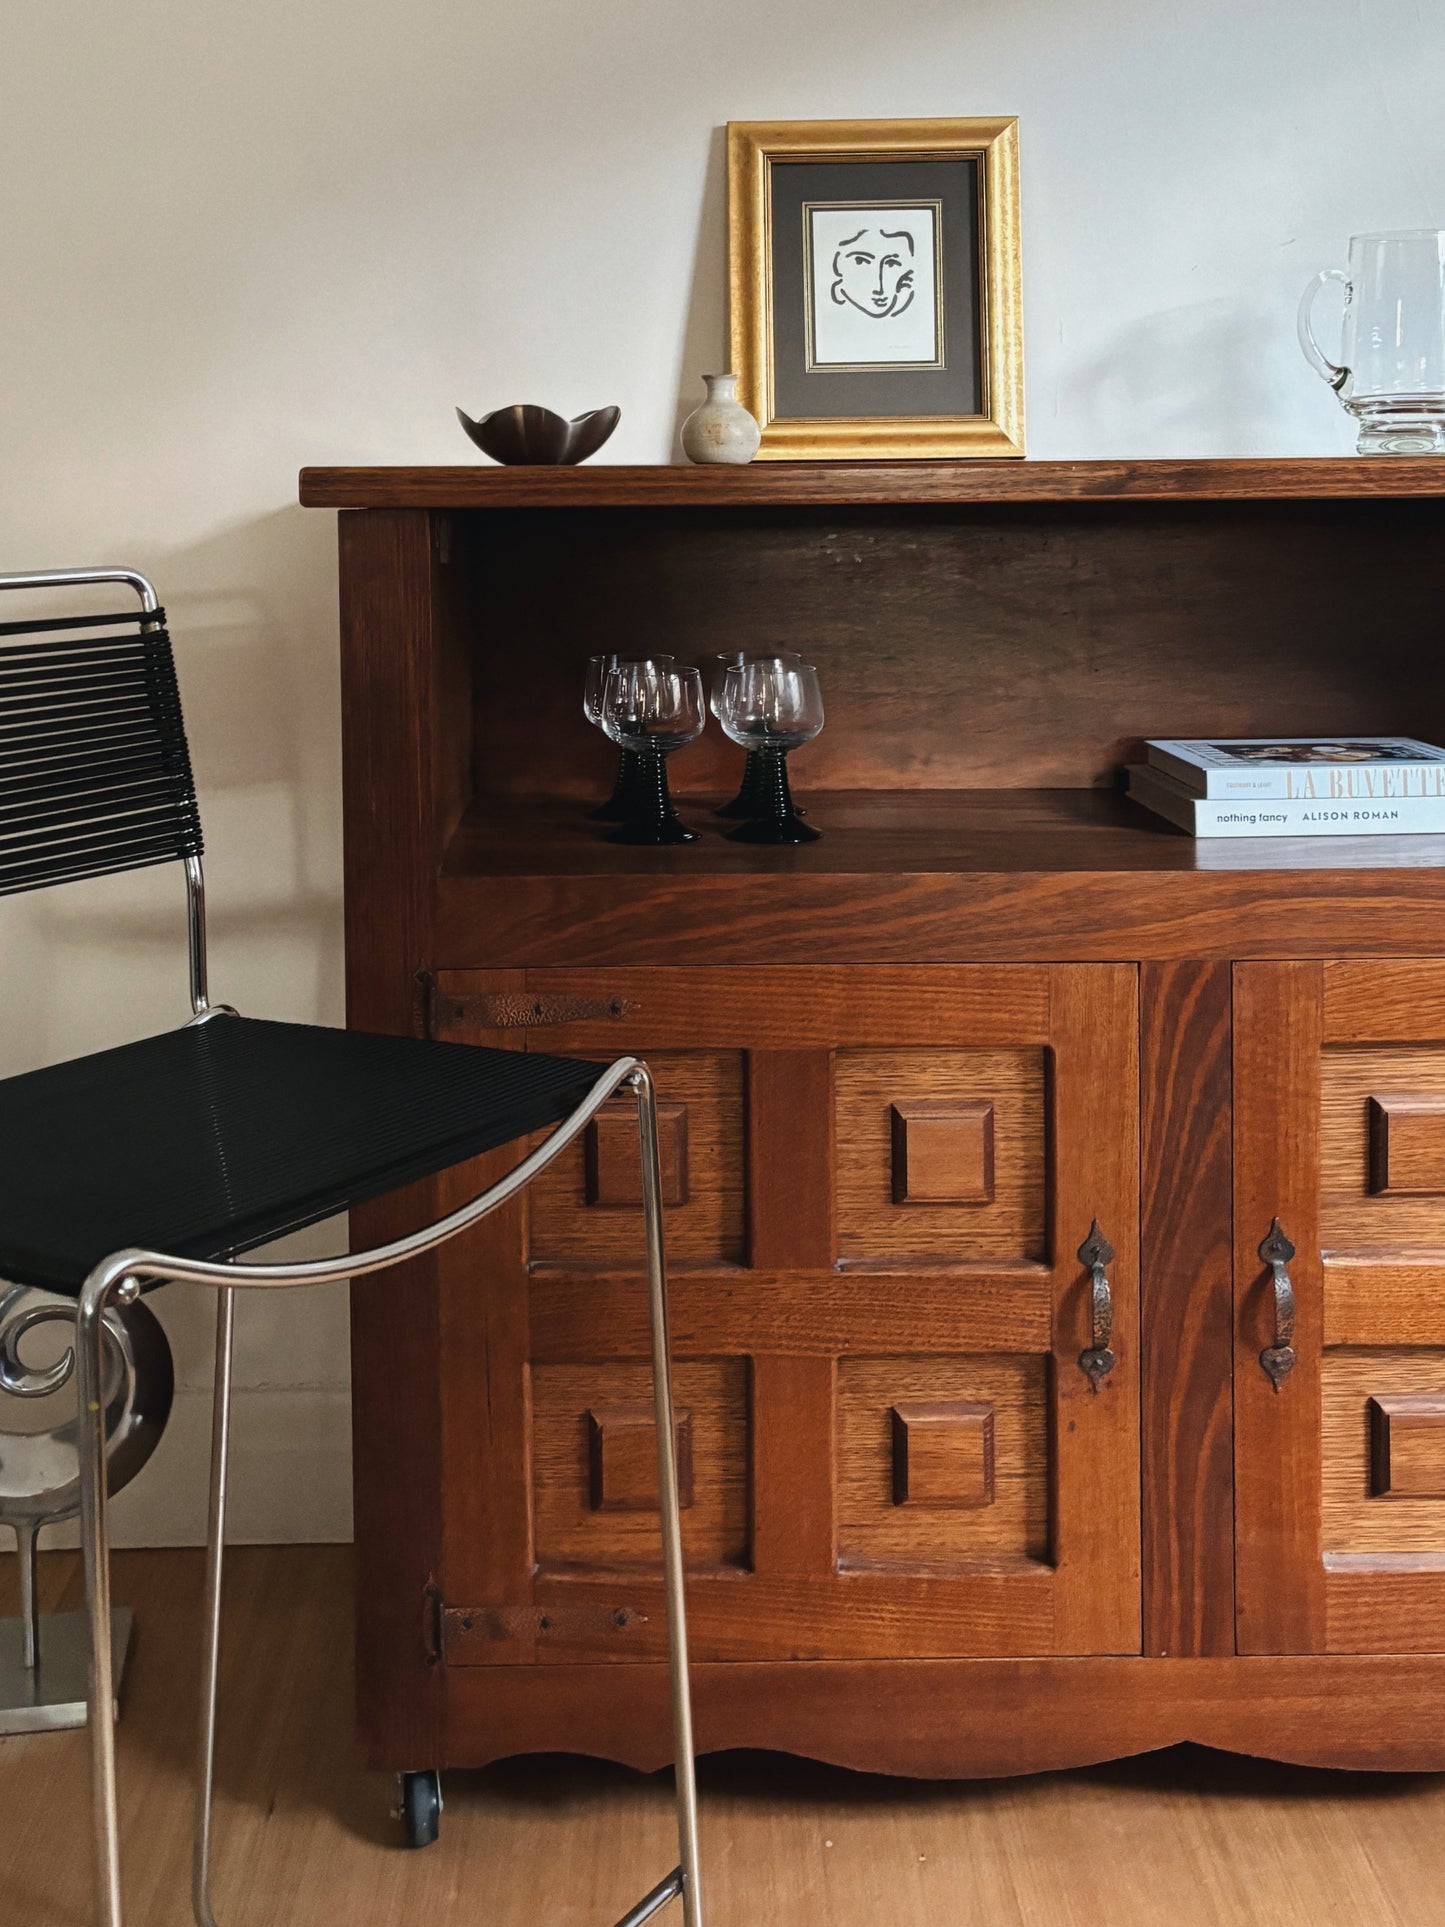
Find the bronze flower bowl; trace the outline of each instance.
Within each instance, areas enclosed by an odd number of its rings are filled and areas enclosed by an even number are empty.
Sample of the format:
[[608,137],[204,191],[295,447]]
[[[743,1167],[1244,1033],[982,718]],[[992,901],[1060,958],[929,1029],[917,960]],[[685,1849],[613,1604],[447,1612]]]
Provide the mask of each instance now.
[[493,460],[506,465],[560,465],[581,463],[603,446],[620,420],[620,408],[612,404],[568,420],[546,408],[535,404],[517,404],[497,409],[475,421],[458,407],[457,416],[471,441]]

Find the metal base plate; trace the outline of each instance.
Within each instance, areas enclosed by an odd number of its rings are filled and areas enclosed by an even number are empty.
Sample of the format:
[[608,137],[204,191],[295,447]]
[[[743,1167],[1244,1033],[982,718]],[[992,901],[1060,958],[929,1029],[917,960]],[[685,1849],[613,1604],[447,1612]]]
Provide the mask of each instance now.
[[[41,1616],[39,1638],[39,1663],[32,1673],[23,1665],[23,1626],[19,1617],[0,1620],[0,1737],[81,1727],[87,1723],[89,1640],[86,1616],[79,1611]],[[114,1608],[111,1619],[117,1718],[119,1714],[119,1694],[133,1626],[131,1608]]]

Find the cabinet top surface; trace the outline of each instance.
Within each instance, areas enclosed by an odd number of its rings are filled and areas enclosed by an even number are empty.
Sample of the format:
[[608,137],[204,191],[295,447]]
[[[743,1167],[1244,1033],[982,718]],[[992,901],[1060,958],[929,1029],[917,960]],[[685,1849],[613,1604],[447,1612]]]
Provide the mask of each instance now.
[[759,463],[742,468],[639,465],[501,467],[482,463],[448,466],[309,467],[300,471],[300,502],[307,507],[338,508],[478,509],[512,507],[704,507],[996,504],[1099,501],[1380,499],[1445,496],[1445,457],[1327,458],[1112,461],[980,461],[884,463]]

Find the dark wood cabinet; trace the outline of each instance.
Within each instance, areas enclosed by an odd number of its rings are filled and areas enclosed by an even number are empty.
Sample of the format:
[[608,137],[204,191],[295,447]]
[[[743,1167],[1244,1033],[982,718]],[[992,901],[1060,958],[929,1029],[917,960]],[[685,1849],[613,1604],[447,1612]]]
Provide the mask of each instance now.
[[[1025,1771],[1192,1740],[1317,1763],[1445,1768],[1445,1073],[1445,838],[1197,845],[1136,810],[1113,784],[1145,734],[1442,730],[1437,628],[1445,577],[1445,462],[777,466],[729,473],[667,469],[307,471],[302,499],[340,509],[350,1021],[502,1048],[645,1055],[659,1078],[699,1736],[915,1774]],[[569,1158],[472,1238],[353,1295],[361,1729],[377,1765],[458,1765],[556,1747],[656,1765],[668,1749],[635,1152],[627,1124],[604,1114]],[[736,779],[734,751],[714,734],[672,764],[681,810],[706,833],[686,850],[610,845],[585,813],[610,779],[608,748],[581,716],[582,665],[591,649],[668,649],[685,658],[773,640],[819,662],[830,719],[793,771],[824,840],[792,851],[728,844],[710,812]],[[477,1189],[503,1156],[366,1209],[358,1236],[389,1235]],[[1112,1368],[1090,1375],[1094,1255],[1112,1296]],[[1278,1220],[1294,1330],[1276,1330],[1276,1277],[1259,1248]],[[1259,1355],[1289,1339],[1290,1369],[1270,1375]]]

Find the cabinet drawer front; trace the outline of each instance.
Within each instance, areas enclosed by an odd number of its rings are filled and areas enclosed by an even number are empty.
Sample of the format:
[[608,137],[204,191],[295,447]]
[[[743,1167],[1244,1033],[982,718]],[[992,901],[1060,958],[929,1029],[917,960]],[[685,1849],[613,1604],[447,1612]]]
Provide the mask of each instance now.
[[[649,1061],[660,1095],[680,1449],[691,1474],[684,1521],[696,1653],[716,1659],[1138,1652],[1137,975],[1130,965],[742,970],[447,972],[436,985],[434,1031],[459,1041]],[[633,1114],[622,1106],[550,1170],[487,1253],[486,1292],[463,1251],[445,1289],[459,1367],[447,1380],[449,1491],[489,1490],[509,1532],[484,1534],[477,1503],[453,1506],[446,1575],[449,1663],[656,1657],[664,1640],[654,1488],[646,1473],[648,1342]],[[1093,1339],[1091,1280],[1077,1253],[1096,1218],[1111,1242],[1112,1364],[1095,1391],[1078,1361]],[[505,1417],[498,1430],[468,1420],[480,1408]]]

